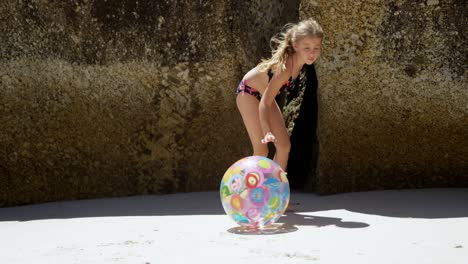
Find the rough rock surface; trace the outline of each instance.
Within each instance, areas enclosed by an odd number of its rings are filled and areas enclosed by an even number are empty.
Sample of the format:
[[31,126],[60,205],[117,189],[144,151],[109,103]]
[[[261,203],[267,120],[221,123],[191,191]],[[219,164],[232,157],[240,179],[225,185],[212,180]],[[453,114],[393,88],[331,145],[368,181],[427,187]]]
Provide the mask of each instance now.
[[298,20],[298,1],[292,1],[285,5],[280,1],[258,0],[243,4],[237,1],[185,1],[121,0],[103,1],[83,0],[61,1],[35,0],[7,0],[0,3],[0,184],[0,206],[69,199],[217,189],[224,171],[236,160],[251,153],[249,140],[235,106],[234,91],[244,72],[269,52],[268,39],[287,22]]
[[[468,186],[468,173],[466,140],[468,119],[467,58],[467,2],[462,0],[394,1],[375,0],[289,1],[274,0],[230,1],[75,0],[67,1],[37,0],[6,0],[0,2],[0,147],[0,206],[69,199],[216,189],[226,168],[238,159],[251,153],[249,141],[235,106],[234,90],[243,74],[269,53],[269,40],[285,23],[312,16],[321,23],[325,31],[322,56],[316,64],[318,79],[318,126],[319,158],[316,172],[310,174],[319,193],[329,193],[372,189],[459,186]],[[293,131],[299,105],[300,98],[285,108],[289,129]]]
[[467,76],[468,54],[466,50],[468,39],[466,27],[468,23],[467,2],[462,0],[428,1],[391,1],[367,0],[323,1],[303,0],[300,6],[300,18],[315,17],[321,24],[325,31],[322,56],[316,64],[320,86],[318,93],[319,109],[318,138],[320,145],[317,179],[318,192],[329,193],[374,189],[461,186],[468,186],[468,151],[466,141],[468,133],[468,88]]

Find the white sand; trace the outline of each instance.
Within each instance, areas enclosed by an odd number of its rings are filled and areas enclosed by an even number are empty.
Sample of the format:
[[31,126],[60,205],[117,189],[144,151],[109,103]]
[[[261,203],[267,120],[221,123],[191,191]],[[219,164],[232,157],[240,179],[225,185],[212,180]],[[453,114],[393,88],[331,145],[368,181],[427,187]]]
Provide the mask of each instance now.
[[139,263],[143,264],[202,263],[371,263],[409,263],[468,264],[468,189],[426,189],[417,190],[366,192],[324,196],[301,193],[292,193],[293,202],[300,202],[295,211],[280,218],[280,228],[265,231],[261,234],[247,234],[225,215],[217,192],[192,193],[61,202],[6,208],[0,208],[0,263],[50,264],[57,263]]

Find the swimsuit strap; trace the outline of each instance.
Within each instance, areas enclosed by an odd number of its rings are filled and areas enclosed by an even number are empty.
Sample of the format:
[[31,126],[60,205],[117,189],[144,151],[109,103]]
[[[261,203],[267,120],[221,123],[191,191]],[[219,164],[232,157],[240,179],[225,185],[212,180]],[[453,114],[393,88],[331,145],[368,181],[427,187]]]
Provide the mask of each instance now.
[[269,81],[267,82],[270,82],[274,74],[271,68],[268,70]]
[[246,94],[245,93],[246,86],[245,81],[243,78],[241,82],[242,95]]
[[[267,73],[269,77],[269,82],[270,82],[274,74],[272,69],[270,68]],[[291,70],[291,80],[293,75],[294,62],[294,58],[293,56],[291,57],[292,59],[291,65],[292,63]]]

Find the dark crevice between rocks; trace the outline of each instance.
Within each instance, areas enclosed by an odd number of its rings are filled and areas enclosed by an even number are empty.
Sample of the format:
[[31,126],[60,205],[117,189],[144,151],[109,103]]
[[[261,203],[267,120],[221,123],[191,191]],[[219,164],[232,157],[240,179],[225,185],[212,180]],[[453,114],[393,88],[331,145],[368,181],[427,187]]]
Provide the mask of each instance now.
[[305,79],[300,86],[298,90],[294,90],[289,93],[286,100],[286,105],[299,95],[299,89],[304,89],[302,101],[296,118],[293,120],[294,124],[290,138],[291,142],[291,149],[287,166],[288,170],[288,178],[291,189],[306,191],[315,191],[317,178],[316,175],[318,160],[318,155],[319,143],[317,139],[318,102],[317,97],[318,81],[314,65],[304,65]]

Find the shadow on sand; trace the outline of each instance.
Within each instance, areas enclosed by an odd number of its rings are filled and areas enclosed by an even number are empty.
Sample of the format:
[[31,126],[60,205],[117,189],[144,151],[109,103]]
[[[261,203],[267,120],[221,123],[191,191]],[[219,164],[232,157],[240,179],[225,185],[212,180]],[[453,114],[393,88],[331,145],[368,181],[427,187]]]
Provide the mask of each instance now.
[[339,218],[326,217],[318,216],[304,215],[292,212],[288,212],[281,217],[277,223],[268,226],[261,229],[257,229],[245,227],[240,226],[229,229],[228,232],[236,234],[247,235],[271,235],[288,233],[297,231],[299,229],[295,226],[312,226],[321,227],[333,225],[338,227],[345,228],[364,228],[369,226],[367,223],[343,221]]
[[298,228],[293,225],[281,223],[276,223],[266,227],[259,229],[261,228],[252,228],[240,226],[231,228],[227,230],[229,232],[234,234],[247,235],[272,235],[288,233],[293,232],[298,230]]
[[[321,226],[333,225],[345,228],[359,228],[368,227],[367,223],[351,222],[346,222],[338,218],[314,216],[313,212],[341,209],[364,214],[406,218],[445,218],[468,217],[468,189],[451,188],[453,189],[446,189],[390,190],[340,194],[327,196],[321,196],[309,193],[291,193],[291,200],[300,204],[294,207],[295,212],[291,212],[279,219],[279,223],[285,224],[282,231],[294,231],[294,226],[308,225]],[[14,207],[0,208],[0,221],[27,221],[45,219],[62,219],[86,217],[133,216],[191,215],[220,215],[225,214],[220,201],[218,192],[201,192],[199,193],[184,193],[165,195],[139,196],[116,198],[55,202]]]

